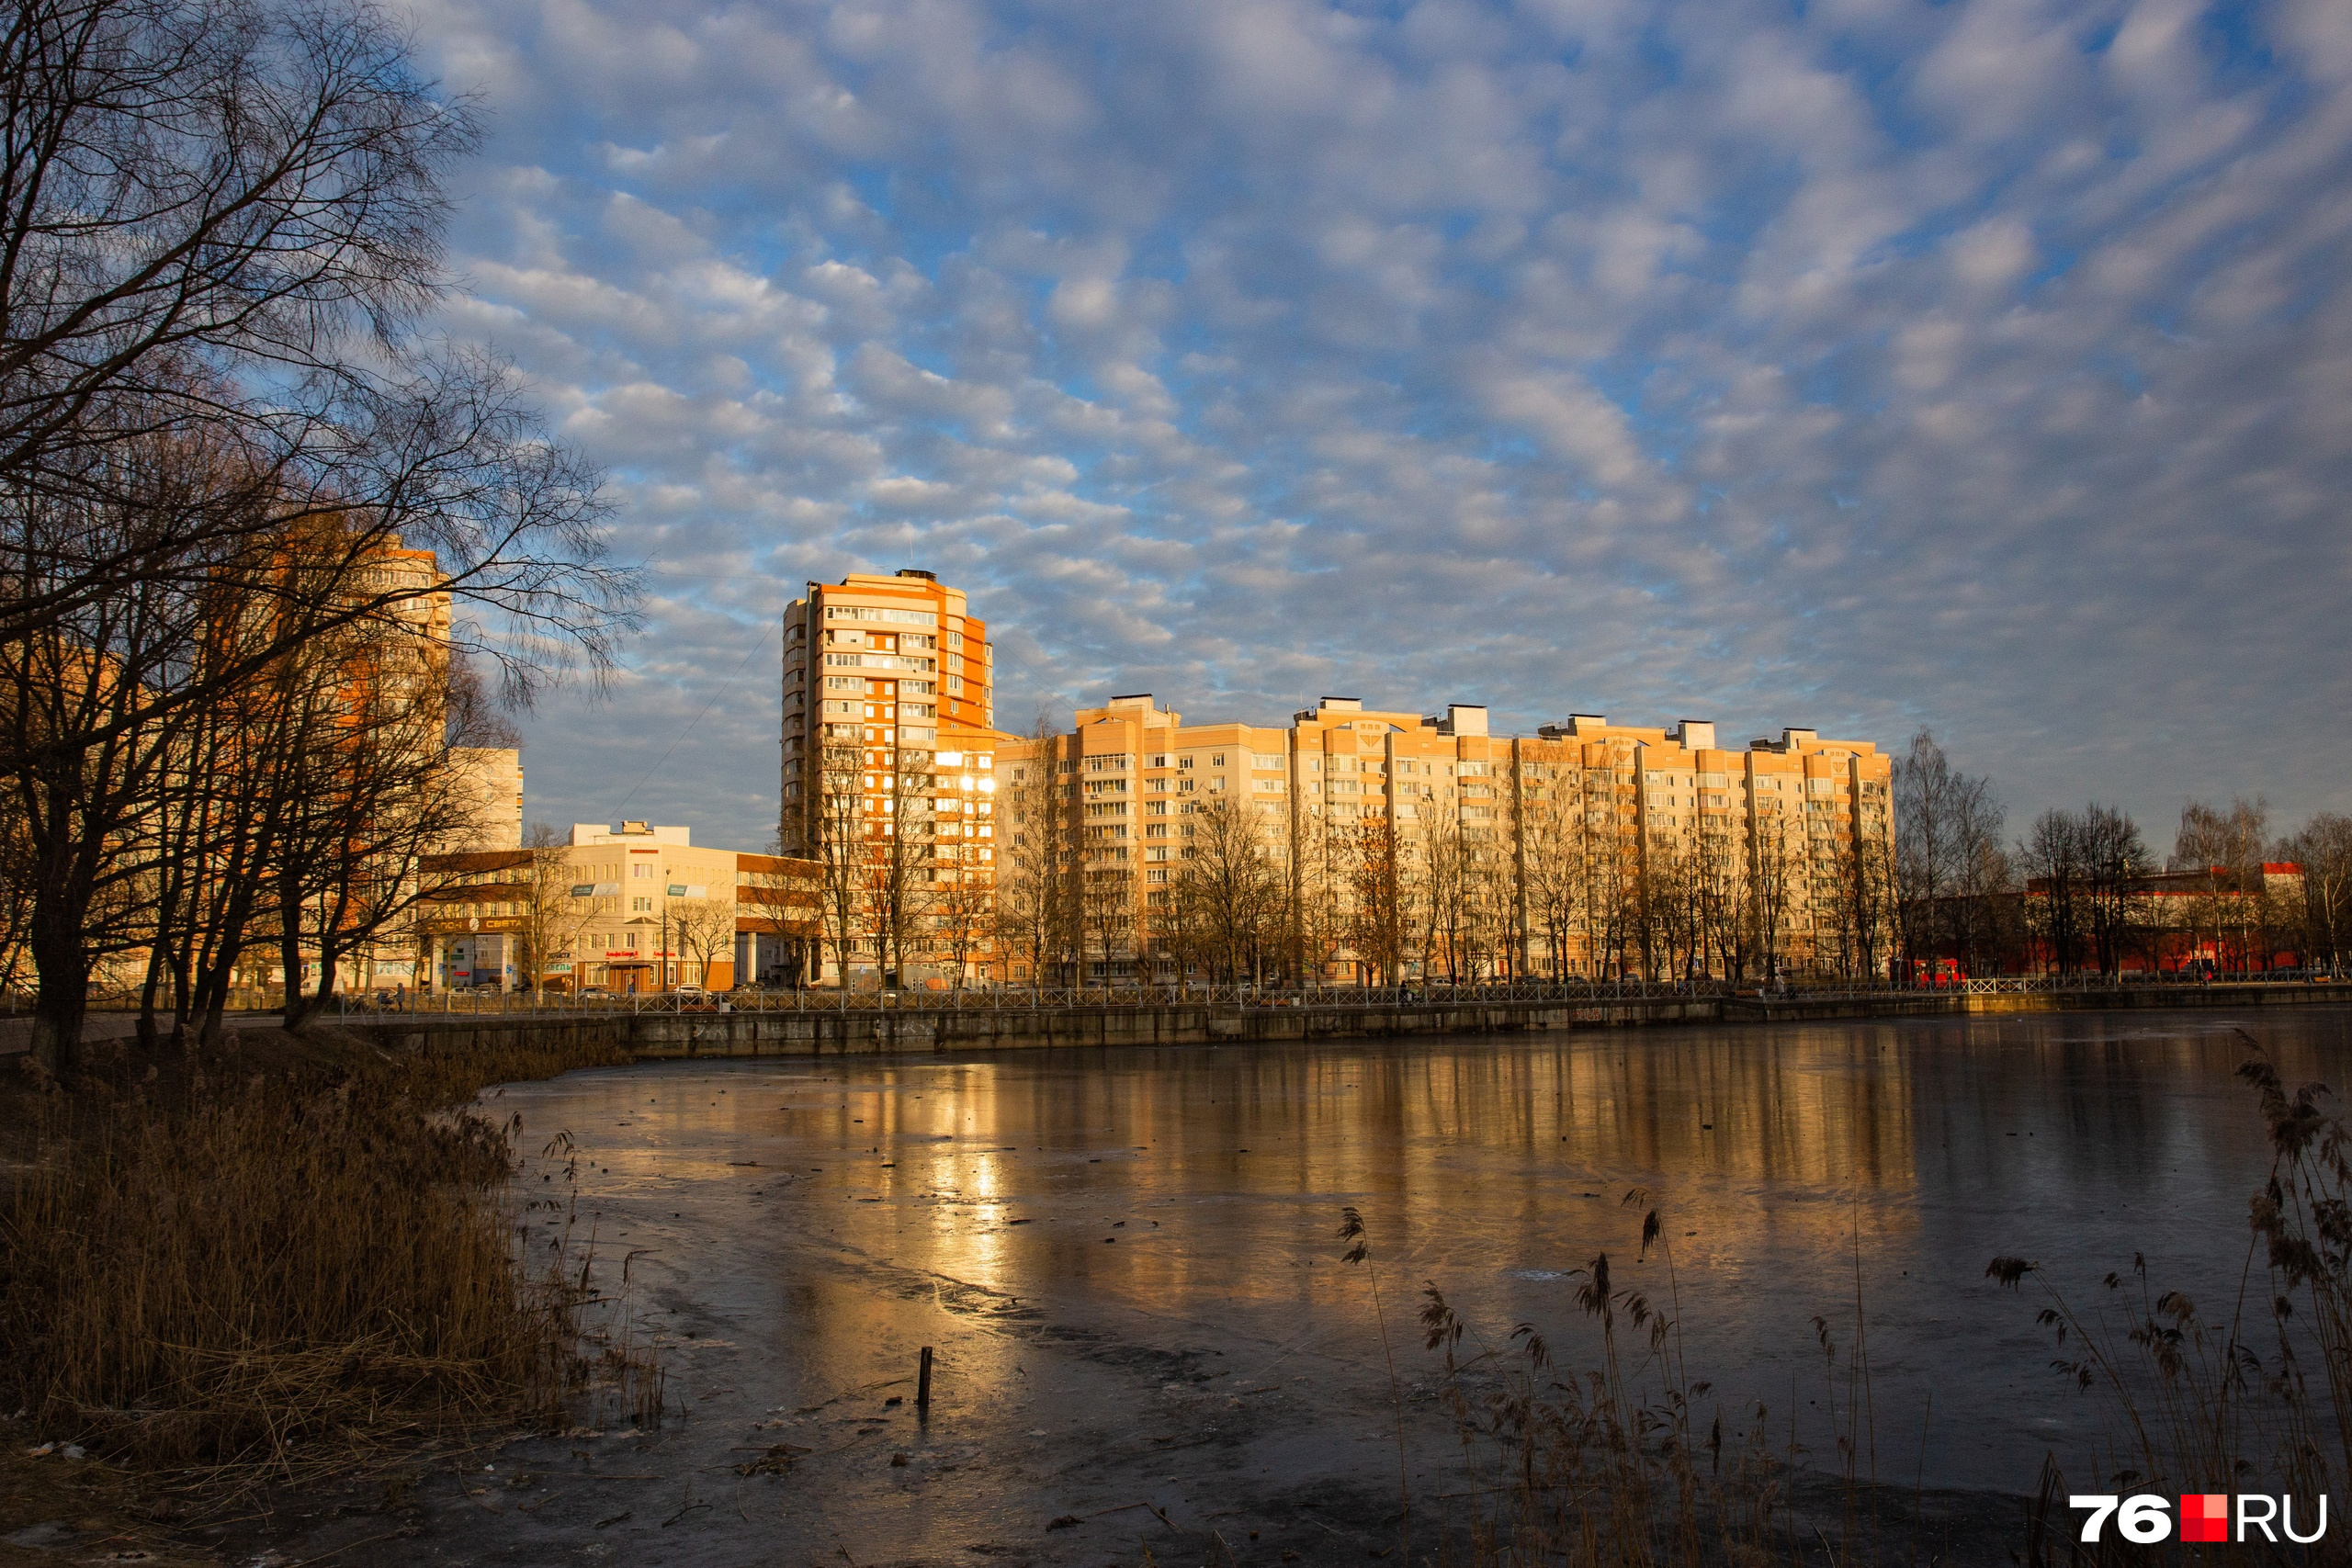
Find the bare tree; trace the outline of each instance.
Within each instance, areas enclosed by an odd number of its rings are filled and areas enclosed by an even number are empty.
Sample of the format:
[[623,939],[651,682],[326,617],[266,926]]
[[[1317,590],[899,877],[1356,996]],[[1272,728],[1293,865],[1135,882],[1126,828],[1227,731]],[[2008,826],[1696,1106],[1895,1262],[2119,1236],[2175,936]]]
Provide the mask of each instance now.
[[2251,931],[2262,921],[2261,904],[2267,890],[2262,870],[2270,812],[2266,799],[2236,797],[2226,809],[2193,799],[2184,807],[2169,865],[2172,871],[2193,878],[2192,917],[2199,934],[2211,934],[2217,962],[2224,958],[2227,932],[2237,932],[2238,965],[2248,963]]
[[2315,815],[2284,847],[2287,855],[2301,866],[2305,958],[2325,953],[2331,968],[2340,971],[2347,947],[2352,947],[2352,818],[2333,812]]
[[1691,872],[1702,949],[1702,968],[1711,973],[1718,964],[1726,979],[1742,980],[1752,959],[1753,924],[1750,916],[1749,856],[1743,834],[1735,831],[1728,819],[1713,813],[1703,818],[1693,850]]
[[515,869],[514,898],[520,954],[534,998],[544,998],[547,976],[557,962],[571,962],[573,991],[584,978],[582,947],[590,926],[611,918],[621,907],[618,895],[599,896],[594,883],[578,883],[567,845],[550,824],[537,821],[528,827]]
[[1623,976],[1642,939],[1642,863],[1634,807],[1630,758],[1613,755],[1603,767],[1585,770],[1585,852],[1583,926],[1598,975],[1611,971]]
[[1049,969],[1063,963],[1072,940],[1071,880],[1068,862],[1069,810],[1057,768],[1059,742],[1048,718],[1041,714],[1032,728],[1027,754],[999,773],[993,931],[1005,950],[1022,962],[1034,986],[1045,985]]
[[[442,288],[443,176],[477,137],[469,110],[418,78],[388,20],[363,7],[230,0],[37,0],[0,39],[7,112],[0,123],[0,487],[14,503],[0,519],[0,642],[85,620],[102,602],[131,594],[198,601],[216,590],[222,558],[266,557],[281,536],[335,519],[346,536],[345,571],[313,575],[308,599],[287,601],[239,650],[175,680],[142,682],[100,730],[0,739],[0,772],[86,746],[243,682],[325,628],[386,609],[357,585],[395,533],[439,553],[453,592],[524,628],[558,632],[537,648],[487,635],[476,643],[519,682],[567,648],[601,660],[631,622],[624,581],[598,568],[592,477],[543,438],[503,369],[476,356],[425,354],[409,324]],[[166,505],[144,469],[172,453],[203,481]]]
[[914,968],[928,953],[927,934],[938,891],[935,854],[937,821],[933,797],[935,759],[931,751],[902,747],[894,752],[891,770],[892,792],[884,799],[888,811],[877,839],[869,839],[874,932],[886,986],[913,985]]
[[712,970],[722,962],[732,963],[736,931],[735,906],[731,900],[718,897],[688,898],[672,906],[668,920],[679,951],[696,966],[696,984],[710,987]]
[[1395,986],[1402,980],[1408,926],[1399,838],[1393,819],[1385,812],[1357,824],[1357,845],[1350,863],[1352,883],[1348,941],[1354,950],[1374,970],[1378,984]]
[[1989,780],[1956,771],[1930,731],[1923,728],[1913,739],[1907,755],[1895,759],[1893,771],[1900,941],[1907,957],[1929,960],[1947,955],[1967,957],[1970,943],[1961,934],[1984,914],[1967,905],[1990,863],[1985,851],[1999,844],[2001,809]]
[[[371,9],[263,0],[39,0],[0,39],[7,107],[0,126],[0,777],[40,818],[27,823],[38,892],[27,942],[42,978],[34,1037],[44,1058],[70,1066],[94,966],[137,936],[148,947],[146,1035],[159,992],[212,1017],[248,946],[270,940],[297,990],[305,940],[324,962],[401,882],[396,873],[301,887],[296,840],[351,804],[348,733],[332,735],[303,670],[324,646],[403,616],[417,590],[393,557],[431,551],[434,592],[458,606],[432,636],[481,655],[513,694],[575,657],[600,671],[635,618],[628,577],[603,563],[594,476],[545,434],[504,367],[475,355],[434,352],[409,328],[441,285],[442,176],[475,138],[469,115],[413,74],[396,33]],[[270,755],[285,761],[246,795],[195,775],[198,754],[232,770]],[[299,820],[281,810],[288,771],[344,782]],[[274,864],[274,886],[245,874]]]
[[1522,918],[1532,951],[1534,931],[1541,931],[1545,964],[1555,980],[1566,977],[1569,952],[1578,938],[1587,865],[1585,813],[1579,772],[1557,763],[1523,764],[1519,799],[1513,821],[1521,874]]
[[779,854],[780,840],[766,855],[742,857],[737,893],[738,928],[755,935],[776,938],[786,953],[792,984],[804,986],[810,980],[824,926],[820,917],[823,902],[819,863]]
[[2030,838],[2018,847],[2018,859],[2027,876],[2031,931],[2041,945],[2043,963],[2052,970],[2064,975],[2080,970],[2086,953],[2091,917],[2087,906],[2088,855],[2084,822],[2075,813],[2051,809],[2036,818]]
[[1763,798],[1756,802],[1751,839],[1748,904],[1760,971],[1765,979],[1777,982],[1785,976],[1791,925],[1802,903],[1805,862],[1802,820],[1778,799]]
[[2091,954],[2098,973],[2111,976],[2120,973],[2122,956],[2132,944],[2139,881],[2151,868],[2149,853],[2137,826],[2122,810],[2092,803],[2078,818],[2083,883]]
[[1261,975],[1271,939],[1280,935],[1274,924],[1281,903],[1281,882],[1250,806],[1220,797],[1204,802],[1193,816],[1194,833],[1178,875],[1201,923],[1204,946],[1214,954],[1215,970],[1233,983]]

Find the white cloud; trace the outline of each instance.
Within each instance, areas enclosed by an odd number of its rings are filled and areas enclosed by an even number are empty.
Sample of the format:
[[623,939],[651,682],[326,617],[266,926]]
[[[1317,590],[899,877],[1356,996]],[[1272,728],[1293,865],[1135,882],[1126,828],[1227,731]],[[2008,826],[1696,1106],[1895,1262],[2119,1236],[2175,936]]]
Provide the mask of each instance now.
[[[1581,709],[1855,729],[1891,743],[1928,720],[2027,807],[2098,792],[2161,818],[2188,792],[2262,787],[2290,810],[2352,803],[2326,740],[2348,697],[2338,502],[2352,482],[2352,50],[2334,7],[2295,0],[2238,18],[2268,55],[2231,57],[2194,0],[1840,0],[1794,12],[1746,0],[1433,2],[1391,13],[1280,0],[1136,8],[978,0],[785,0],[708,8],[676,0],[424,0],[413,23],[450,81],[487,95],[494,135],[460,194],[453,332],[493,340],[534,375],[561,429],[614,469],[617,540],[658,562],[654,624],[603,716],[552,705],[532,725],[532,795],[588,816],[722,688],[745,640],[808,578],[917,560],[966,585],[1006,641],[1001,715],[1020,725],[1039,701],[1151,686],[1193,713],[1278,717],[1324,682],[1408,708],[1483,698],[1511,724]],[[772,646],[630,808],[695,819],[714,840],[763,842],[775,803]]]

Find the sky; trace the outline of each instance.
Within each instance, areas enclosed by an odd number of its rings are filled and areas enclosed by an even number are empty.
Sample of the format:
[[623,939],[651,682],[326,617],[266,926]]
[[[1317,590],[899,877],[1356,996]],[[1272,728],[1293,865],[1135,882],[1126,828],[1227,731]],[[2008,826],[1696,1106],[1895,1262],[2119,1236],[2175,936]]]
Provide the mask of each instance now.
[[2280,827],[2351,804],[2352,616],[2352,16],[2339,0],[2250,5],[1879,0],[1315,4],[1306,0],[417,1],[406,13],[423,67],[485,112],[482,154],[458,172],[446,331],[511,356],[560,437],[605,468],[616,554],[645,564],[647,625],[605,690],[559,690],[521,720],[532,819],[682,821],[719,847],[764,848],[776,821],[780,611],[810,581],[918,565],[965,589],[997,638],[1001,727],[1143,691],[1198,720],[1279,724],[1325,694],[1418,713],[1484,702],[1502,732],[1587,712],[1642,725],[1711,718],[1732,745],[1794,725],[1899,748],[1923,725],[2007,798],[2013,833],[2051,806],[2120,802],[2164,848],[2186,798],[2264,793]]

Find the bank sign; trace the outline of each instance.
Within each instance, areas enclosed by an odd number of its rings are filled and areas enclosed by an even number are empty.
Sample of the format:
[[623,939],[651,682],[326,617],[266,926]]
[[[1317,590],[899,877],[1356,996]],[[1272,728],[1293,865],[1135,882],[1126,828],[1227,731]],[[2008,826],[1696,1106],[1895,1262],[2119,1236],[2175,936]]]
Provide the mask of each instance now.
[[[2296,1529],[2297,1499],[2285,1495],[2190,1494],[2178,1495],[2177,1538],[2184,1543],[2245,1543],[2257,1531],[2260,1540],[2278,1545],[2282,1531],[2286,1541],[2306,1545],[2322,1540],[2327,1529],[2327,1496],[2317,1497],[2315,1510],[2307,1502],[2301,1511],[2310,1533],[2300,1533]],[[2176,1525],[2170,1499],[2154,1494],[2116,1495],[2073,1495],[2068,1498],[2071,1508],[2090,1510],[2079,1540],[2094,1545],[2102,1541],[2111,1520],[2118,1536],[2132,1544],[2153,1545],[2173,1539]]]

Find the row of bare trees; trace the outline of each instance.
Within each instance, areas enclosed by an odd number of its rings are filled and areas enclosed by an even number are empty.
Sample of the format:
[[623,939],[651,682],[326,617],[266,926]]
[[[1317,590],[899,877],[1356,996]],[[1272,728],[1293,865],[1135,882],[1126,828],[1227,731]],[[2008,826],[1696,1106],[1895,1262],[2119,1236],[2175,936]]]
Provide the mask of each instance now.
[[[857,966],[871,966],[881,984],[910,983],[927,969],[961,989],[978,957],[989,949],[1001,920],[992,889],[994,875],[978,835],[981,802],[995,803],[993,795],[953,789],[960,770],[943,761],[937,750],[913,745],[894,747],[877,765],[855,744],[826,740],[820,754],[817,798],[808,816],[815,829],[819,946],[829,951],[845,987]],[[869,813],[866,781],[878,773],[888,811]]]
[[1033,759],[1009,774],[997,868],[997,931],[1018,971],[1070,984],[1091,975],[1195,976],[1221,981],[1317,981],[1336,962],[1375,984],[1419,977],[1461,983],[1510,976],[1761,977],[1800,967],[1860,976],[1883,973],[1890,952],[1894,875],[1883,838],[1840,832],[1795,810],[1768,816],[1757,833],[1724,816],[1686,836],[1636,833],[1630,788],[1611,771],[1504,761],[1484,818],[1466,816],[1450,792],[1400,785],[1399,813],[1330,814],[1218,795],[1177,800],[1162,860],[1150,863],[1139,890],[1128,844],[1091,840],[1076,783],[1061,775],[1042,726]]
[[[1990,781],[1955,770],[1931,733],[1922,729],[1895,766],[1900,933],[1905,954],[1923,962],[1946,961],[1973,975],[2024,970],[2116,974],[2126,968],[2168,968],[2200,961],[2224,968],[2266,968],[2282,953],[2340,968],[2352,943],[2352,818],[2321,812],[2293,833],[2274,834],[2267,803],[2257,796],[2221,806],[2193,800],[2185,805],[2170,852],[2159,854],[2127,812],[2100,803],[2041,813],[2020,840],[2003,843],[2005,809]],[[2297,873],[2267,874],[2265,864],[2292,863]]]
[[603,560],[595,477],[545,434],[503,365],[427,339],[418,323],[442,292],[447,175],[478,137],[472,112],[418,76],[385,16],[345,0],[26,0],[0,39],[0,861],[12,963],[33,972],[35,1048],[53,1066],[71,1067],[95,980],[133,968],[148,1001],[148,1036],[162,996],[182,1027],[217,1029],[220,1004],[255,947],[273,948],[297,1027],[327,994],[338,956],[374,938],[415,893],[415,859],[468,809],[446,766],[449,745],[499,739],[493,710],[563,664],[601,668],[632,619],[630,582]]

